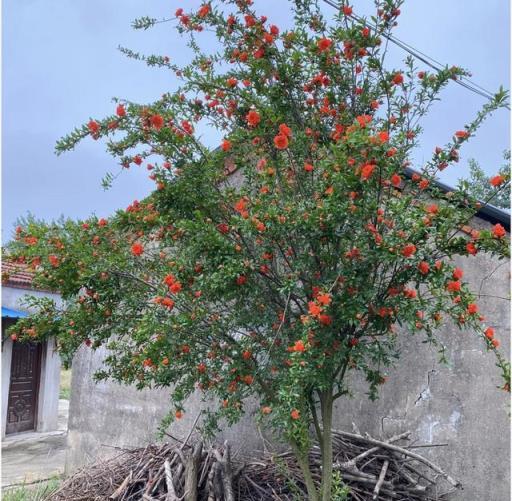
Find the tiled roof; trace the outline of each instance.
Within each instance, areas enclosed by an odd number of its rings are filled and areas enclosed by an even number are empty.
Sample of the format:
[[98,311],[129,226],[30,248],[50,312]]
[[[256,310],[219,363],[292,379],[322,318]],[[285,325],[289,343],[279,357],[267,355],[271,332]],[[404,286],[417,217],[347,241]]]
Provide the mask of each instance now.
[[33,283],[34,273],[27,264],[17,263],[10,261],[2,260],[1,269],[2,285],[25,288],[33,288],[32,281]]

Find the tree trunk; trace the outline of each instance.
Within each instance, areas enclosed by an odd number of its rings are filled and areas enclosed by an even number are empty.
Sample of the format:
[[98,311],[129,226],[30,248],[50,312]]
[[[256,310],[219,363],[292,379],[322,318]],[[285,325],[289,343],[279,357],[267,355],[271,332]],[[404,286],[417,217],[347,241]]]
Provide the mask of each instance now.
[[320,501],[320,499],[316,488],[314,482],[310,469],[308,453],[303,453],[295,442],[291,442],[292,447],[298,463],[303,475],[308,494],[308,501]]
[[197,501],[198,495],[198,470],[202,452],[202,443],[198,442],[194,447],[194,449],[187,454],[185,468],[185,488],[184,501]]
[[322,424],[322,472],[321,495],[321,501],[331,501],[333,466],[332,422],[333,410],[333,400],[332,389],[322,393],[320,398],[321,402]]

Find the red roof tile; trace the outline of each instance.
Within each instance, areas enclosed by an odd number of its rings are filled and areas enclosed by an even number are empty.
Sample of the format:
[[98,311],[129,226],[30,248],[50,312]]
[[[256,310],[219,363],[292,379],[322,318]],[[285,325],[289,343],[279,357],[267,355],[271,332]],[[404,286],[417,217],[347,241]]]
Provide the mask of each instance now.
[[10,261],[2,260],[1,267],[2,285],[9,286],[27,288],[34,288],[32,284],[34,276],[34,272],[27,264],[17,263]]

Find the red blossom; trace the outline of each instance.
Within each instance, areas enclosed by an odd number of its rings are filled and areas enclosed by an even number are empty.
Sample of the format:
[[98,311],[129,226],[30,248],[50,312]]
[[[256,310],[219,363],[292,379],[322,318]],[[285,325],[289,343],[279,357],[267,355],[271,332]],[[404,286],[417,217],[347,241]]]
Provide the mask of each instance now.
[[430,270],[430,265],[425,261],[423,261],[418,264],[418,270],[419,270],[421,274],[426,275],[428,274]]
[[478,305],[473,303],[469,303],[467,309],[468,314],[476,314],[478,311]]
[[293,409],[290,414],[290,415],[293,420],[297,420],[300,419],[300,414],[299,410],[295,409]]
[[297,340],[291,349],[295,352],[304,352],[306,348],[305,347],[304,342],[301,340]]
[[332,45],[333,41],[325,37],[318,40],[317,45],[320,52],[323,52],[329,50]]
[[224,223],[221,223],[217,225],[217,227],[218,231],[224,234],[227,234],[229,231],[229,227],[228,225]]
[[284,124],[280,124],[279,129],[280,134],[286,136],[287,138],[291,138],[292,134],[292,131],[290,127],[283,123]]
[[365,164],[361,169],[361,179],[365,181],[369,179],[372,175],[376,167],[375,165],[371,164]]
[[494,237],[497,238],[502,238],[506,235],[506,231],[504,227],[500,224],[499,223],[495,225],[494,224],[492,231]]
[[98,135],[100,129],[100,125],[94,120],[90,120],[87,125],[88,128],[90,132],[93,136],[97,136],[97,133]]
[[494,176],[489,179],[489,183],[494,187],[497,187],[501,185],[505,180],[505,178],[504,177],[500,175],[495,175],[497,176]]
[[283,150],[287,148],[289,144],[289,141],[287,136],[282,134],[278,134],[278,135],[274,137],[274,144],[277,149]]
[[158,130],[159,130],[163,127],[164,123],[164,120],[162,116],[158,114],[156,114],[151,116],[150,120],[152,127],[153,127]]
[[392,175],[391,179],[391,183],[394,187],[398,188],[401,186],[402,178],[396,173]]
[[225,139],[222,142],[221,146],[222,150],[226,152],[230,150],[232,148],[232,144],[229,140]]
[[142,244],[138,242],[135,242],[131,247],[131,253],[135,256],[139,256],[143,254],[144,250],[144,248]]
[[449,281],[446,287],[447,291],[452,292],[459,292],[461,289],[461,282],[457,280],[455,281]]
[[484,332],[484,334],[486,337],[486,338],[490,340],[493,339],[495,332],[493,328],[491,327],[487,327]]
[[401,73],[397,73],[393,76],[392,80],[393,84],[398,85],[399,85],[403,84],[404,80],[404,78],[402,74]]
[[401,253],[404,257],[409,257],[413,256],[416,252],[416,246],[413,244],[408,244],[402,248]]
[[467,254],[476,255],[478,251],[475,245],[471,242],[470,242],[466,244],[466,251],[469,253]]
[[460,280],[463,276],[464,273],[462,269],[458,268],[455,268],[453,271],[452,275],[455,280]]
[[259,113],[255,110],[250,110],[247,114],[246,116],[246,120],[249,126],[254,127],[256,127],[260,122],[261,118]]
[[198,17],[203,18],[207,16],[211,9],[210,5],[208,4],[203,4],[199,9],[197,13]]

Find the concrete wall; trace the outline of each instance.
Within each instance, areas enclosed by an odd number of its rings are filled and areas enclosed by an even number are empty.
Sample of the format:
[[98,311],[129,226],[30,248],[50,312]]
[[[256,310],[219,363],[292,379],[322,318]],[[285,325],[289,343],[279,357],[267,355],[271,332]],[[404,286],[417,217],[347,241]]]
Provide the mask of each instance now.
[[[43,346],[41,361],[41,374],[38,399],[38,411],[36,425],[36,430],[44,432],[58,429],[58,407],[61,363],[59,355],[55,350],[55,339],[49,339]],[[5,436],[6,421],[10,379],[10,373],[12,354],[12,340],[9,338],[2,341],[2,419],[1,436]],[[61,298],[56,294],[11,287],[2,286],[2,306],[20,311],[31,311],[23,305],[23,296],[30,295],[41,297],[50,297],[59,302]]]
[[[472,499],[502,501],[510,499],[509,469],[510,465],[510,434],[509,421],[510,405],[508,394],[496,388],[501,382],[492,353],[487,353],[483,342],[470,332],[462,331],[451,325],[446,325],[440,334],[447,347],[448,366],[440,366],[436,351],[421,343],[423,337],[404,334],[401,343],[403,353],[399,369],[388,370],[389,380],[382,388],[378,402],[370,402],[365,395],[367,388],[363,381],[353,380],[358,398],[337,401],[334,427],[351,430],[354,421],[361,431],[384,437],[407,430],[421,443],[448,443],[450,446],[422,450],[453,476],[462,481],[465,490],[456,494],[452,499],[459,501]],[[158,424],[168,405],[168,391],[138,391],[109,382],[95,385],[91,379],[92,372],[100,366],[105,353],[84,348],[74,359],[69,426],[67,472],[95,458],[115,453],[114,449],[103,446],[139,446],[155,440]],[[478,301],[488,324],[494,327],[504,353],[509,353],[510,303],[503,299],[509,296],[509,262],[493,260],[483,254],[469,259],[458,259],[457,264],[465,270],[465,277],[482,296]],[[228,439],[244,453],[263,449],[262,439],[250,413],[241,423],[224,433],[218,440]],[[187,435],[201,404],[197,401],[186,407],[192,410],[170,430],[171,434],[182,437]],[[474,226],[485,224],[477,221]]]

